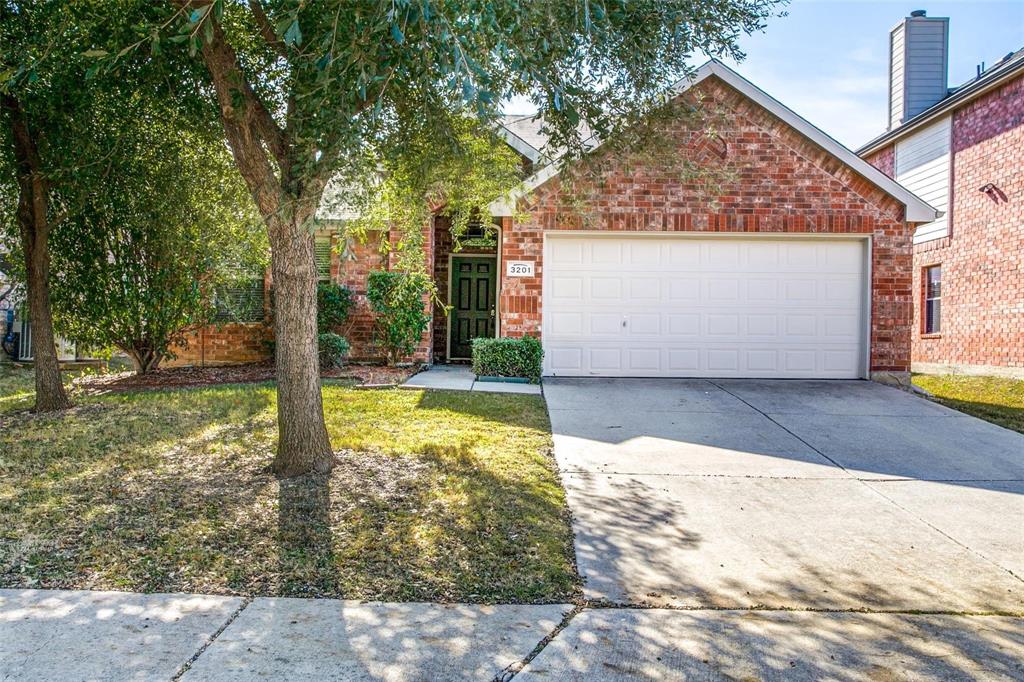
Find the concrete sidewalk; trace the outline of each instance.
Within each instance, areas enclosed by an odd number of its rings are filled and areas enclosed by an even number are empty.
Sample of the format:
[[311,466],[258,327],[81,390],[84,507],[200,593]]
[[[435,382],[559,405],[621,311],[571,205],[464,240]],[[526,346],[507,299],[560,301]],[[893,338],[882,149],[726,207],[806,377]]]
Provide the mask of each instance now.
[[401,388],[416,389],[449,390],[455,390],[497,393],[509,393],[538,395],[542,393],[540,385],[523,383],[478,381],[469,365],[434,365],[428,369],[414,375],[401,385]]
[[409,682],[424,680],[555,680],[784,679],[788,680],[908,678],[921,679],[1021,679],[1024,675],[1024,619],[1019,617],[830,612],[600,608],[575,609],[569,605],[466,605],[361,603],[353,601],[223,597],[180,594],[142,594],[78,591],[0,590],[0,680],[205,680],[292,679]]

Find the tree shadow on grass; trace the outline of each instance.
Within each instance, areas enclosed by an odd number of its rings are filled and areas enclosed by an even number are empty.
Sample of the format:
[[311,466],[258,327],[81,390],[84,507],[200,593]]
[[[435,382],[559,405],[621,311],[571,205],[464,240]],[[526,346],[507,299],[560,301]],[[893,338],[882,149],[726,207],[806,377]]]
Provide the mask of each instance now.
[[[534,451],[538,438],[526,438],[522,458],[516,448],[496,454],[494,438],[481,447],[478,429],[413,438],[412,453],[341,452],[331,477],[276,480],[268,470],[275,439],[271,389],[237,387],[96,398],[63,416],[24,418],[11,442],[13,459],[0,464],[11,485],[0,488],[0,586],[78,588],[408,600],[550,602],[573,596],[576,584],[567,511],[549,456]],[[534,408],[533,421],[545,416]]]
[[88,401],[59,415],[19,415],[5,422],[3,475],[11,484],[0,498],[0,515],[8,532],[0,540],[0,581],[4,585],[152,590],[225,591],[225,581],[207,582],[205,571],[231,577],[237,565],[230,555],[242,539],[234,527],[236,518],[248,516],[247,505],[258,499],[272,478],[258,474],[270,446],[269,391],[244,391],[218,391],[212,396],[193,392],[136,397],[120,396]]
[[476,455],[472,442],[464,439],[456,444],[425,443],[419,453],[395,456],[366,453],[342,454],[334,478],[336,493],[335,546],[344,587],[340,593],[359,598],[400,601],[433,601],[550,603],[564,601],[578,595],[567,509],[556,479],[551,474],[519,476],[493,467]]
[[278,525],[277,532],[280,584],[278,589],[283,593],[295,596],[329,594],[336,594],[338,587],[337,570],[332,523],[331,479],[329,475],[313,474],[278,480]]

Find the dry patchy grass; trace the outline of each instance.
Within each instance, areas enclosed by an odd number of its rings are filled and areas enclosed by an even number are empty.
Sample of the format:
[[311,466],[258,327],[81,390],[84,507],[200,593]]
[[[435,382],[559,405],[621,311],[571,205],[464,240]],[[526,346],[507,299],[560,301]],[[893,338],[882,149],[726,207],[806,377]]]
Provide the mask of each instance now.
[[549,424],[541,398],[528,396],[386,390],[369,392],[340,385],[324,386],[325,413],[339,462],[333,475],[278,481],[267,470],[276,439],[274,389],[266,384],[77,397],[77,407],[58,415],[10,414],[0,417],[0,586],[173,591],[264,595],[327,596],[368,599],[497,602],[551,602],[572,598],[578,591],[568,514],[550,451]]

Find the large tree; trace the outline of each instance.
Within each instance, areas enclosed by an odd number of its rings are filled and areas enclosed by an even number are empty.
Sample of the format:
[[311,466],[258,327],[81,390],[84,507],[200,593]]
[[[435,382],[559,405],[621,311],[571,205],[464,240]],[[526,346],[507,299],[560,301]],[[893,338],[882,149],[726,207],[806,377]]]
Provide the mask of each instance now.
[[193,60],[163,61],[162,67],[176,72],[172,81],[156,70],[144,68],[148,57],[126,52],[118,73],[96,69],[92,44],[129,42],[136,26],[161,15],[145,0],[0,0],[0,231],[15,232],[20,251],[32,336],[36,391],[35,411],[51,411],[70,405],[63,386],[55,346],[50,297],[50,238],[70,216],[75,215],[89,196],[102,191],[105,174],[111,171],[118,140],[96,134],[96,98],[127,97],[139,91],[164,96],[165,116],[199,112],[206,101],[197,93]]
[[[400,153],[412,130],[423,140],[436,140],[438,154],[459,155],[458,131],[468,108],[483,125],[498,119],[501,101],[513,96],[527,96],[544,115],[552,144],[570,159],[584,151],[581,126],[606,139],[656,103],[667,85],[687,73],[687,60],[695,51],[739,57],[736,41],[741,32],[756,30],[777,4],[776,0],[395,0],[386,3],[374,0],[170,0],[167,19],[144,28],[137,45],[185,42],[208,69],[226,138],[237,165],[265,221],[272,251],[272,272],[276,294],[279,445],[273,468],[283,476],[331,469],[334,460],[323,419],[316,351],[315,268],[312,226],[326,186],[333,178],[344,187],[366,187],[380,170],[380,157]],[[181,26],[179,34],[168,37],[166,27]]]
[[[209,322],[214,312],[214,293],[241,280],[255,281],[261,293],[267,251],[266,238],[250,198],[223,143],[220,130],[182,115],[168,116],[163,98],[138,93],[96,98],[92,107],[93,137],[108,138],[99,144],[110,149],[109,166],[80,168],[76,182],[102,188],[85,196],[80,206],[53,237],[53,306],[60,331],[81,343],[98,348],[116,347],[128,354],[139,373],[148,372],[173,353],[172,347],[184,343],[188,329]],[[262,313],[261,296],[254,303]]]

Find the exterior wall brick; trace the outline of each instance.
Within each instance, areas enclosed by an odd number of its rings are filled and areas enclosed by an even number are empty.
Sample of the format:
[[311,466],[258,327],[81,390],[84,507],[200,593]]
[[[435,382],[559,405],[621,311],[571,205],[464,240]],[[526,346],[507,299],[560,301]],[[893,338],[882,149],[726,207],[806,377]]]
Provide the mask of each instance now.
[[[915,320],[913,326],[913,362],[919,370],[942,365],[964,370],[992,368],[1015,370],[1024,377],[1024,172],[1024,77],[1019,77],[954,111],[952,123],[952,149],[950,235],[914,246],[913,288],[915,299]],[[929,337],[923,333],[923,269],[931,265],[942,265],[942,285],[941,334]],[[868,161],[892,176],[892,145],[874,154]],[[988,193],[979,190],[990,182],[995,188]]]
[[177,358],[161,363],[165,367],[188,366],[213,366],[239,364],[265,361],[271,358],[266,342],[272,338],[272,332],[266,325],[259,323],[229,323],[220,326],[210,325],[191,332],[186,336],[187,346],[174,348]]
[[[380,234],[370,234],[364,242],[351,240],[340,249],[333,249],[331,278],[335,282],[341,284],[352,290],[354,297],[354,305],[344,329],[338,330],[351,344],[351,358],[358,361],[379,359],[381,354],[373,342],[374,317],[366,297],[366,290],[368,275],[372,270],[386,269],[386,259],[380,248]],[[342,246],[338,242],[339,235],[334,234],[331,245]]]
[[[341,234],[331,232],[332,244],[330,280],[352,289],[355,304],[345,325],[336,331],[347,339],[351,346],[350,358],[354,361],[381,361],[384,355],[373,341],[374,317],[366,297],[368,275],[372,270],[390,269],[390,259],[381,248],[381,234],[370,234],[365,241],[352,240],[346,244],[341,244]],[[173,348],[178,358],[164,362],[164,366],[206,366],[240,364],[272,360],[267,342],[274,338],[269,302],[272,283],[269,267],[264,279],[264,294],[268,317],[265,323],[234,323],[204,326],[186,335],[187,346]],[[432,330],[428,329],[411,359],[417,362],[429,362],[431,354]],[[431,234],[424,244],[429,264],[432,260],[433,238]],[[397,235],[387,235],[390,241],[397,239]]]
[[[715,130],[728,147],[724,165],[736,174],[736,181],[723,187],[719,197],[706,197],[694,183],[667,177],[663,169],[642,167],[627,175],[618,159],[608,158],[603,187],[583,210],[587,220],[565,199],[557,177],[539,188],[523,207],[527,217],[507,231],[502,242],[502,259],[534,260],[536,264],[535,278],[503,278],[500,300],[502,333],[510,336],[541,335],[541,287],[543,272],[543,236],[546,231],[585,229],[624,231],[843,234],[871,235],[872,257],[871,372],[908,372],[910,365],[912,305],[912,250],[909,227],[903,220],[903,205],[774,116],[716,78],[706,80],[699,87],[707,105],[724,111],[725,117]],[[705,163],[698,143],[702,133],[680,120],[670,132],[678,142],[678,152]]]

